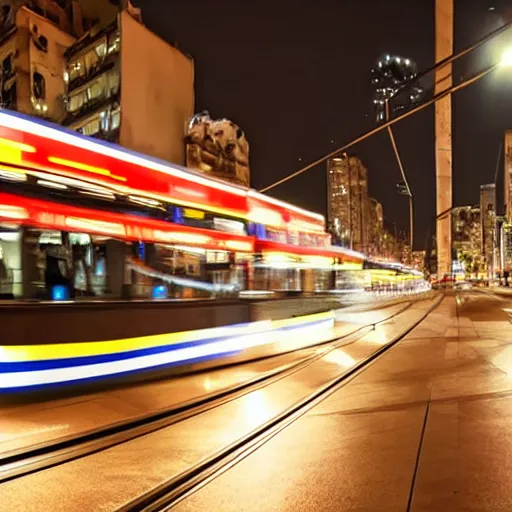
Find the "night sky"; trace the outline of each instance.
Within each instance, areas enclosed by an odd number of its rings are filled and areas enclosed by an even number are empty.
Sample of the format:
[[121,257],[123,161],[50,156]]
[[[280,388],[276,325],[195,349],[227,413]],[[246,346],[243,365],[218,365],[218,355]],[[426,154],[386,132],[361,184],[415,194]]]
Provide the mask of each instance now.
[[[416,60],[420,71],[434,64],[434,0],[362,0],[299,2],[288,0],[248,2],[188,0],[133,0],[134,5],[142,6],[144,22],[149,28],[194,57],[196,68],[196,111],[209,110],[213,117],[228,117],[244,129],[251,147],[251,181],[254,188],[261,188],[348,142],[374,126],[370,69],[382,54],[391,53]],[[480,183],[493,182],[503,130],[512,127],[512,75],[501,69],[455,95],[453,139],[454,157],[454,204],[478,203]],[[395,134],[415,199],[416,248],[423,248],[435,214],[434,109],[430,108],[396,125]],[[407,198],[396,195],[396,183],[401,179],[387,134],[383,132],[352,148],[368,168],[370,194],[382,202],[387,225],[405,231],[408,227]],[[510,0],[455,0],[455,51],[464,48],[503,22],[502,10]],[[325,214],[326,208],[326,174],[324,164],[273,190],[272,195]],[[466,78],[495,61],[512,36],[512,31],[461,60],[454,69],[454,82]],[[427,88],[432,86],[432,77],[422,83]]]

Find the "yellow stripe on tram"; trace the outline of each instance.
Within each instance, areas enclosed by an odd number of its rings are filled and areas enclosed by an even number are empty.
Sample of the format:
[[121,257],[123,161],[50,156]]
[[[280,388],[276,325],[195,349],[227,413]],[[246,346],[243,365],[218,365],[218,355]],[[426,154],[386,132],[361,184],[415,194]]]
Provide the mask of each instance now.
[[227,329],[223,327],[195,330],[106,341],[69,343],[38,345],[24,345],[0,346],[0,362],[11,362],[36,361],[82,357],[105,355],[132,351],[169,345],[173,345],[193,341],[199,341],[222,336],[247,334],[263,329],[262,322],[254,322],[255,325],[243,326],[236,328]]
[[241,336],[269,330],[274,330],[334,318],[333,312],[328,312],[272,321],[267,320],[254,322],[247,325],[219,327],[139,337],[105,341],[54,344],[38,345],[26,345],[0,346],[0,362],[7,363],[11,362],[38,361],[107,355],[194,341],[199,341],[226,336]]

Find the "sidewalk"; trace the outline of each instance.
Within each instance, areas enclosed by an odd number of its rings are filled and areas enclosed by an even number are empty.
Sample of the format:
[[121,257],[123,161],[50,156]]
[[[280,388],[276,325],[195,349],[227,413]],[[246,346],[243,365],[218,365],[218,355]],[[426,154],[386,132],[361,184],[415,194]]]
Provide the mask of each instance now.
[[178,512],[217,510],[225,512],[267,510],[294,511],[441,511],[508,512],[512,510],[512,428],[512,327],[501,309],[503,302],[489,295],[473,294],[457,305],[455,297],[449,297],[399,344],[350,382],[238,465],[177,507]]

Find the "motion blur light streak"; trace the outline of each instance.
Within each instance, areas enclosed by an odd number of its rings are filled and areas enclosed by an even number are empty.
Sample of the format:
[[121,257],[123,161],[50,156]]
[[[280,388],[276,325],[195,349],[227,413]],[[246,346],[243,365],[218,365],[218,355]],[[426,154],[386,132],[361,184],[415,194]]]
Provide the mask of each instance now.
[[96,232],[122,236],[126,234],[125,227],[121,224],[105,222],[73,217],[66,217],[65,223],[67,227],[74,229]]
[[308,211],[298,207],[283,202],[270,196],[265,195],[253,190],[247,192],[248,197],[253,197],[258,199],[264,202],[270,203],[274,205],[292,210],[300,214],[317,220],[323,223],[325,219],[323,215]]
[[0,155],[4,148],[9,148],[18,150],[24,152],[36,153],[36,148],[30,145],[25,144],[10,140],[11,139],[0,138]]
[[113,175],[108,169],[99,168],[89,165],[60,158],[49,156],[48,161],[55,164],[77,169],[95,174],[103,175],[120,181],[127,181],[126,177],[118,176]]
[[[333,325],[334,315],[330,312],[282,320],[258,322],[218,328],[207,329],[197,332],[192,331],[153,336],[138,339],[74,344],[60,344],[49,346],[0,346],[0,388],[5,390],[43,386],[136,372],[142,370],[162,367],[186,361],[195,361],[230,354],[237,354],[250,348],[265,345],[273,345],[291,340],[296,343],[303,329],[308,328],[317,334],[320,325]],[[147,341],[153,339],[168,342],[155,351],[156,345],[148,346]],[[314,336],[306,336],[304,340],[303,347],[315,343]],[[80,346],[82,356],[87,350],[90,357],[79,357],[72,347]],[[127,352],[125,348],[143,345],[138,351]],[[168,345],[169,339],[180,340],[182,344]],[[188,343],[185,347],[182,341],[189,337]],[[201,340],[197,340],[200,335],[206,336]],[[219,339],[221,332],[226,337]],[[61,356],[55,360],[55,355]]]
[[[239,336],[256,332],[272,330],[272,321],[266,320],[257,322],[196,330],[116,340],[42,345],[16,345],[0,346],[0,365],[6,363],[20,363],[34,361],[42,361],[79,358],[140,351],[151,348],[168,347],[190,343],[206,342],[215,338],[221,338]],[[282,327],[278,323],[277,327]]]
[[226,248],[237,251],[242,252],[251,252],[252,250],[252,244],[245,242],[232,240],[228,240],[225,242]]
[[29,215],[28,211],[24,208],[10,205],[4,205],[0,204],[0,217],[10,219],[21,220],[28,219]]
[[176,192],[189,196],[204,198],[206,197],[204,193],[202,192],[191,189],[186,189],[182,187],[178,186],[176,186],[172,189]]
[[65,185],[52,181],[42,180],[38,180],[37,183],[39,185],[51,188],[62,190],[66,190],[68,187]]
[[157,159],[142,156],[136,153],[84,136],[80,136],[63,129],[38,122],[31,121],[28,117],[15,113],[0,112],[0,124],[12,129],[31,134],[33,133],[41,137],[52,140],[58,140],[68,145],[121,160],[128,163],[133,163],[139,166],[149,168],[158,172],[186,179],[188,181],[198,183],[208,187],[232,193],[244,197],[246,193],[245,189],[236,187],[217,181],[207,179],[168,163]]
[[258,223],[270,226],[277,227],[283,227],[286,225],[282,218],[278,213],[262,208],[251,208],[251,209],[247,217],[250,222]]
[[154,235],[156,240],[162,241],[166,241],[184,243],[188,243],[200,245],[204,245],[210,241],[209,237],[202,235],[197,235],[188,233],[172,232],[166,232],[158,230],[155,230]]

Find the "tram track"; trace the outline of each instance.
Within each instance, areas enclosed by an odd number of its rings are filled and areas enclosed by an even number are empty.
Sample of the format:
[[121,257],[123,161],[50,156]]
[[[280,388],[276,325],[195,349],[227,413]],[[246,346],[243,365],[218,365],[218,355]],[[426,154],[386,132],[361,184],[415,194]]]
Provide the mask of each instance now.
[[444,298],[444,294],[440,294],[436,301],[417,319],[403,331],[386,344],[359,362],[346,372],[337,376],[318,388],[312,393],[297,402],[254,430],[178,475],[117,509],[117,512],[148,512],[167,511],[224,473],[247,457],[316,406],[365,371],[413,330],[431,313],[440,305]]
[[[268,372],[219,392],[214,393],[133,419],[123,421],[43,443],[36,444],[26,448],[0,453],[0,483],[11,480],[108,449],[115,446],[167,427],[226,404],[257,390],[261,389],[304,369],[331,352],[343,346],[356,341],[370,332],[378,325],[388,322],[410,308],[414,301],[404,302],[400,309],[378,321],[365,324],[340,337],[318,343],[316,346],[325,346],[325,350],[311,354],[290,364]],[[301,349],[305,351],[313,347]]]

